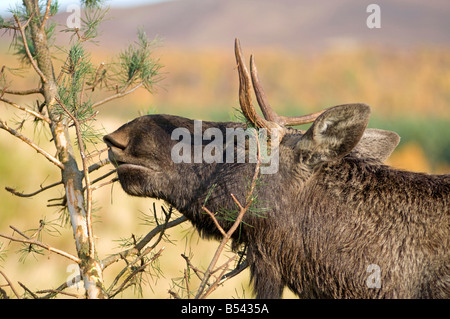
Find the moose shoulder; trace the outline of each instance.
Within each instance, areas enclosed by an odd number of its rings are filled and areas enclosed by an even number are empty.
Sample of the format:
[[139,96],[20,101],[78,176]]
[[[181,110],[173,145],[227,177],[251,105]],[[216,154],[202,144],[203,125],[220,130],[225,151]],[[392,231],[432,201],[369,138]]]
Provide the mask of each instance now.
[[[258,199],[255,210],[261,213],[246,212],[240,230],[234,234],[234,248],[244,242],[248,247],[247,259],[250,267],[252,281],[258,298],[279,298],[286,286],[303,298],[450,298],[450,210],[450,175],[432,175],[396,170],[382,164],[400,141],[395,133],[366,128],[370,114],[370,108],[363,104],[340,105],[311,116],[291,118],[279,116],[265,102],[256,74],[256,67],[252,65],[252,83],[265,118],[260,118],[252,106],[249,93],[250,79],[236,43],[236,53],[240,82],[240,101],[244,116],[258,128],[278,129],[282,132],[278,144],[278,170],[272,174],[261,174],[255,192]],[[173,130],[183,127],[194,137],[194,121],[172,115],[151,115],[135,119],[103,138],[110,148],[109,157],[116,167],[121,187],[130,195],[162,198],[180,210],[205,237],[218,238],[222,237],[213,221],[201,208],[205,203],[212,212],[223,212],[236,209],[230,193],[240,200],[245,198],[256,164],[248,162],[195,162],[194,157],[190,163],[173,161],[171,150],[179,141],[172,139]],[[212,127],[225,134],[229,128],[245,127],[242,123],[224,122],[202,122],[202,133]],[[306,132],[285,127],[307,120],[314,122]],[[226,231],[233,224],[225,218],[217,218]],[[202,143],[202,150],[209,145]]]

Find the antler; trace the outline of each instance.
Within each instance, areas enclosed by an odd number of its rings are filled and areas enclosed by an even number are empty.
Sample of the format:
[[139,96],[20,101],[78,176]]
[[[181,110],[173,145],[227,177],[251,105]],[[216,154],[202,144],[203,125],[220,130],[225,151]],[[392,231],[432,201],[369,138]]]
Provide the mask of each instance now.
[[245,117],[252,123],[259,128],[270,128],[274,126],[269,121],[262,118],[256,111],[253,105],[250,90],[251,86],[250,77],[249,73],[245,65],[240,46],[239,40],[236,37],[235,44],[235,52],[236,60],[238,68],[239,80],[239,99],[242,111]]
[[239,97],[242,111],[245,117],[259,128],[270,128],[274,127],[299,125],[313,122],[321,114],[327,110],[324,110],[310,114],[301,116],[289,117],[278,115],[270,106],[260,83],[255,62],[253,56],[250,57],[250,61],[251,77],[258,104],[259,105],[264,116],[264,119],[257,113],[253,106],[250,93],[250,77],[247,69],[244,64],[239,41],[236,37],[235,44],[235,53],[238,66],[239,78],[240,83],[239,92]]

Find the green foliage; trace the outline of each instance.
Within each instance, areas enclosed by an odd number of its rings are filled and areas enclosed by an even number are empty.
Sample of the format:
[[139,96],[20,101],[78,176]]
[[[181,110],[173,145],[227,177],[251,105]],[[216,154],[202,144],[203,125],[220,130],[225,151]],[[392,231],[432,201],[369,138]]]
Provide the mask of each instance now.
[[59,10],[59,5],[58,0],[53,0],[55,1],[52,1],[50,8],[49,14],[51,15],[49,16],[54,16]]
[[105,1],[103,0],[81,0],[81,4],[87,8],[99,8],[103,5]]
[[256,126],[245,117],[241,108],[234,107],[233,110],[234,111],[231,115],[231,120],[243,123],[249,128],[256,128]]
[[11,26],[12,24],[9,22],[4,20],[4,19],[1,15],[0,18],[0,29],[7,28]]
[[[20,34],[19,30],[14,30],[14,37],[11,45],[14,51],[14,54],[18,56],[19,60],[26,65],[30,65],[26,52],[22,36]],[[16,7],[11,8],[9,11],[20,20],[23,27],[30,18],[24,6],[16,5]],[[53,45],[56,26],[55,22],[46,21],[45,29],[47,40],[50,47]],[[36,52],[33,41],[31,40],[31,36],[29,28],[25,28],[25,34],[26,42],[32,57],[36,59]],[[10,21],[5,21],[4,18],[0,17],[0,29],[8,29],[15,26],[14,19],[10,18]],[[49,12],[49,16],[53,16],[57,13],[59,6],[58,1],[52,1]],[[42,16],[43,16],[46,10],[47,1],[39,1],[39,6]],[[33,17],[33,19],[40,19],[40,17]]]
[[[86,88],[86,82],[92,81],[95,76],[96,71],[90,60],[90,56],[85,50],[81,42],[77,42],[72,45],[67,53],[67,60],[62,70],[62,74],[58,88],[58,93],[61,101],[72,114],[77,118],[81,125],[81,131],[84,143],[94,144],[100,141],[103,132],[98,130],[93,124],[94,119],[96,113],[92,106],[92,102]],[[68,116],[62,108],[55,108],[63,116]]]
[[369,126],[394,131],[402,137],[398,148],[409,142],[414,141],[420,145],[423,149],[432,166],[444,163],[450,163],[450,123],[446,119],[430,117],[426,118],[410,117],[407,116],[399,118],[394,118],[388,121],[379,119],[375,117],[371,121]]
[[[82,115],[84,110],[89,108],[87,104],[83,105],[81,98],[81,93],[85,82],[92,77],[94,69],[90,61],[90,57],[83,47],[81,43],[74,43],[67,53],[67,59],[65,64],[62,69],[63,75],[58,87],[58,93],[61,100],[74,115],[82,121]],[[62,114],[64,110],[60,110]]]
[[104,9],[92,7],[85,10],[85,17],[81,18],[82,25],[80,30],[83,34],[83,40],[91,40],[95,39],[98,35],[98,28],[101,23],[105,20],[105,17],[109,10],[108,9]]
[[144,30],[140,29],[138,32],[138,40],[119,55],[118,62],[113,65],[113,77],[120,91],[141,84],[150,92],[152,92],[153,85],[159,80],[159,72],[162,67],[158,59],[153,58],[152,54],[153,54],[152,50],[160,41],[159,39],[149,40]]
[[[43,240],[43,235],[46,234],[55,237],[61,235],[59,228],[62,226],[58,223],[58,219],[47,221],[45,215],[39,222],[39,226],[35,228],[30,229],[24,232],[30,238],[42,242]],[[45,249],[41,247],[35,245],[27,244],[22,244],[22,248],[18,250],[18,254],[22,254],[18,261],[25,262],[28,257],[31,256],[37,260],[37,255],[44,255]]]
[[[251,189],[252,181],[249,181],[247,188],[247,194],[252,195],[248,197],[248,201],[251,201],[251,205],[247,208],[246,215],[252,215],[259,218],[266,218],[266,214],[270,209],[266,202],[261,201],[258,197],[258,193],[257,192],[258,188],[262,183],[261,178],[256,178],[253,191]],[[234,223],[236,219],[240,212],[240,207],[234,202],[234,209],[229,209],[221,207],[215,213],[215,217],[219,220],[223,220],[232,223]],[[214,191],[218,184],[214,184],[209,190],[204,202],[203,206],[207,208],[207,203]],[[253,226],[243,221],[241,223],[251,227]],[[241,203],[242,206],[246,206],[248,202],[244,203]],[[208,214],[205,211],[204,214]]]

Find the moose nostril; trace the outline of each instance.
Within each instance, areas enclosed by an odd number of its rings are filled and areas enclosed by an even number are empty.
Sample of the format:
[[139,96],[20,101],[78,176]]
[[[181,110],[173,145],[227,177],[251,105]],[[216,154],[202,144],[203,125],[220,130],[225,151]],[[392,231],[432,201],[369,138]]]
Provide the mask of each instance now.
[[109,146],[116,147],[123,150],[124,149],[125,149],[127,145],[119,140],[112,137],[110,133],[109,135],[105,135],[103,138],[103,141]]

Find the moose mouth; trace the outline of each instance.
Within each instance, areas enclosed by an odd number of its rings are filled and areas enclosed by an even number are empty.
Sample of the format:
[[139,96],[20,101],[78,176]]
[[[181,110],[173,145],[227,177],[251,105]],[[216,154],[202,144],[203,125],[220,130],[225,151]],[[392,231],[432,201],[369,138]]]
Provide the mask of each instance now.
[[114,165],[117,168],[122,165],[128,164],[127,163],[127,162],[120,160],[120,156],[112,149],[114,148],[110,146],[108,150],[108,156],[109,160],[113,166]]
[[113,149],[111,146],[108,152],[108,157],[110,161],[116,168],[119,175],[123,174],[126,172],[128,173],[132,171],[154,171],[154,170],[148,167],[136,162],[125,161],[121,155],[116,153],[118,152]]
[[108,157],[111,163],[115,166],[119,181],[122,188],[127,194],[134,196],[146,197],[150,195],[151,176],[155,176],[156,171],[148,167],[141,164],[135,163],[130,163],[129,161],[125,161],[119,152],[118,155],[111,146],[108,152]]

